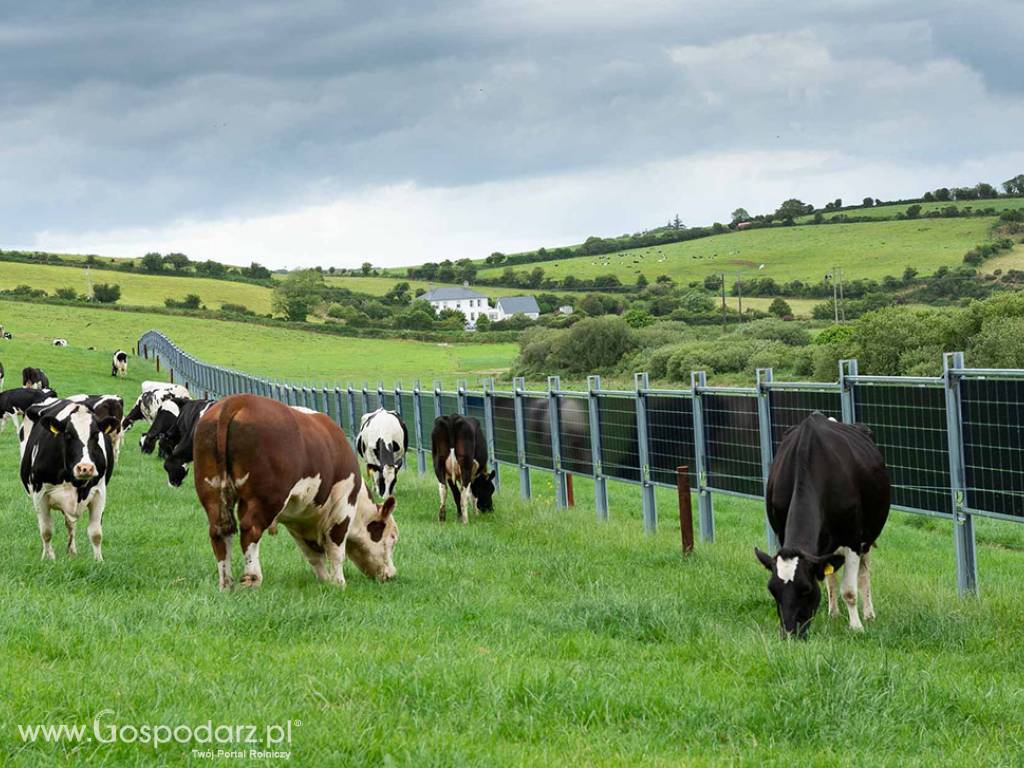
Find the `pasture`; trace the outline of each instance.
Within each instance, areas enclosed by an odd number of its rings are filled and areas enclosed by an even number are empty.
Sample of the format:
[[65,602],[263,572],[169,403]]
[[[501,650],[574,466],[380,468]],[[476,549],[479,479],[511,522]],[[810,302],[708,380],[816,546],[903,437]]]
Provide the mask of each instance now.
[[[552,262],[515,267],[516,271],[528,272],[538,265],[543,268],[546,276],[559,279],[568,275],[588,279],[613,273],[624,283],[634,283],[640,273],[652,281],[664,273],[683,286],[717,272],[725,272],[727,284],[732,285],[741,269],[743,278],[770,277],[781,283],[796,279],[817,284],[833,265],[843,268],[845,279],[869,278],[880,279],[887,275],[900,276],[906,266],[913,266],[922,274],[930,274],[939,267],[960,265],[965,252],[988,239],[994,218],[938,219],[816,226],[801,226],[751,230],[677,243],[595,256],[584,256]],[[480,270],[480,277],[492,277],[502,274],[503,267]]]
[[[1018,598],[1024,541],[1004,525],[993,538],[979,532],[984,585],[981,600],[956,599],[948,525],[894,513],[875,557],[874,588],[879,617],[862,636],[819,614],[807,643],[784,642],[752,546],[763,542],[761,507],[748,501],[716,499],[718,541],[681,558],[670,492],[658,498],[664,516],[657,536],[643,535],[634,487],[611,483],[611,523],[595,523],[590,488],[578,480],[576,509],[554,511],[549,477],[535,473],[534,502],[519,501],[513,470],[504,468],[495,511],[464,526],[436,523],[436,485],[407,469],[398,480],[398,579],[385,585],[368,581],[349,564],[346,591],[318,584],[287,535],[267,539],[262,549],[265,581],[260,590],[218,593],[204,517],[190,485],[169,489],[157,460],[138,453],[139,426],[127,437],[105,512],[105,563],[64,556],[62,525],[55,538],[57,563],[41,563],[35,517],[16,476],[17,449],[11,429],[0,438],[1,488],[8,533],[0,543],[0,753],[5,764],[182,764],[196,745],[25,741],[18,725],[87,724],[102,711],[104,725],[255,724],[259,728],[293,721],[292,764],[485,765],[880,764],[995,763],[1011,761],[1024,750],[1024,728],[1017,645],[1024,612]],[[116,391],[129,400],[154,370],[135,358],[127,382],[110,378],[107,353],[57,349],[17,340],[2,348],[9,371],[28,363],[44,367],[61,391]]]
[[[444,285],[440,283],[430,283],[426,281],[408,279],[398,276],[360,277],[325,275],[325,281],[329,286],[346,288],[358,292],[379,296],[383,296],[395,285],[400,282],[408,282],[413,295],[417,289],[429,290]],[[531,295],[538,292],[529,289],[517,288],[505,288],[493,286],[470,286],[475,290],[492,298],[506,296]],[[281,278],[278,274],[274,278]]]
[[[421,379],[426,387],[436,378],[450,385],[460,378],[475,380],[504,372],[519,351],[514,343],[485,344],[479,343],[453,344],[395,339],[352,338],[235,322],[121,311],[91,307],[47,305],[45,309],[47,323],[40,323],[38,307],[26,302],[0,301],[0,322],[22,342],[47,344],[59,328],[74,349],[94,346],[109,355],[117,348],[130,349],[144,331],[155,328],[169,334],[187,351],[206,360],[253,373],[286,378],[297,382],[338,384],[370,382]],[[0,347],[0,358],[7,366],[6,347]]]
[[[932,211],[940,211],[951,206],[957,207],[959,211],[993,209],[998,213],[1008,210],[1024,208],[1024,198],[1017,197],[983,200],[972,200],[917,203],[921,206],[922,215]],[[821,211],[826,220],[833,216],[838,215],[878,218],[892,217],[905,212],[913,203],[897,204],[856,208],[840,211]],[[813,215],[797,218],[798,223],[803,223],[813,220]]]

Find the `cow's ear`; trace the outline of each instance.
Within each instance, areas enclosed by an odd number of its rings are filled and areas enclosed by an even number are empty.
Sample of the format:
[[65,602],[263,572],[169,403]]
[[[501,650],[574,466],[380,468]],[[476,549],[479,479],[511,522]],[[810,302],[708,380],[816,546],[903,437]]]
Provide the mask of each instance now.
[[106,434],[110,434],[118,428],[118,420],[114,417],[107,417],[99,422],[99,430]]
[[757,558],[764,567],[770,572],[774,572],[774,566],[773,559],[766,553],[755,547],[755,553]]
[[825,578],[826,575],[833,573],[838,568],[844,564],[845,558],[841,555],[832,554],[816,558],[807,558],[812,561],[815,576],[819,581]]
[[396,500],[394,496],[389,496],[380,507],[380,511],[382,519],[386,519],[392,512],[396,504]]
[[496,469],[493,469],[488,475],[488,479],[492,481],[495,479],[496,475]]
[[54,434],[61,434],[64,430],[66,423],[59,420],[51,416],[45,416],[40,422],[40,424]]

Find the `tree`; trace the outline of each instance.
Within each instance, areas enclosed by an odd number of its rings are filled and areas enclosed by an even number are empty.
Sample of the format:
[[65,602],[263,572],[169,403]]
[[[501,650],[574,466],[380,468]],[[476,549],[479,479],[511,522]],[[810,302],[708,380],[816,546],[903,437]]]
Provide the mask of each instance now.
[[163,258],[163,264],[169,264],[175,271],[180,272],[188,268],[190,261],[186,255],[181,253],[168,253]]
[[539,288],[543,282],[544,276],[544,270],[540,267],[535,267],[529,274],[527,285],[531,288]]
[[367,276],[371,273],[373,269],[373,265],[369,262],[363,262],[360,268],[362,275]]
[[121,298],[121,290],[119,284],[96,283],[93,287],[93,297],[97,302],[104,303],[115,303]]
[[412,298],[410,295],[410,283],[403,281],[393,285],[385,295],[384,299],[390,303],[396,305],[404,305],[409,304]]
[[1002,187],[1007,195],[1024,195],[1024,174],[1020,174],[1002,183]]
[[935,200],[942,202],[951,200],[951,191],[947,188],[943,187],[935,190],[934,194]]
[[202,262],[195,262],[194,269],[196,274],[213,278],[220,278],[227,274],[227,270],[226,266],[218,262],[211,260],[207,260]]
[[677,213],[671,223],[673,229],[678,231],[684,228],[678,213]]
[[455,267],[455,277],[457,281],[464,282],[471,282],[475,279],[477,272],[477,265],[468,258],[464,258],[456,262]]
[[632,328],[636,329],[646,327],[652,325],[655,321],[653,317],[646,311],[637,307],[634,307],[626,312],[623,317],[627,324]]
[[242,273],[246,276],[254,279],[267,280],[272,277],[270,270],[255,262],[252,262],[249,267],[242,270]]
[[872,197],[864,197],[862,203],[863,207],[873,207],[874,201]]
[[506,258],[505,254],[498,252],[494,252],[485,258],[485,262],[486,264],[495,266],[501,264]]
[[485,314],[481,314],[476,321],[476,325],[475,326],[478,331],[484,331],[489,330],[492,323],[489,317]]
[[910,206],[906,210],[906,215],[908,219],[915,219],[919,218],[923,207],[919,204],[915,204]]
[[905,269],[902,276],[904,283],[908,283],[912,281],[918,274],[918,270],[914,267],[908,265]]
[[196,294],[189,294],[182,300],[176,300],[172,298],[166,298],[164,303],[166,307],[170,308],[193,309],[199,309],[201,305],[201,298]]
[[704,288],[710,291],[716,292],[720,291],[723,283],[723,275],[715,273],[705,277],[703,281]]
[[637,277],[636,283],[636,287],[641,290],[645,288],[649,285],[649,281],[647,277],[642,273]]
[[417,301],[412,304],[409,309],[395,316],[394,323],[396,327],[404,329],[415,330],[423,330],[430,329],[434,325],[436,318],[434,311],[427,302]]
[[777,297],[771,302],[768,312],[780,318],[787,317],[791,317],[793,313],[790,305],[782,297]]
[[75,289],[70,287],[65,287],[63,288],[59,288],[55,290],[55,296],[60,299],[68,301],[74,301],[79,298]]
[[151,273],[158,273],[163,271],[163,258],[161,254],[157,252],[149,252],[142,257],[140,265],[143,271]]
[[591,293],[586,295],[579,303],[578,308],[589,316],[597,316],[602,315],[606,312],[604,303],[600,295]]
[[783,202],[775,212],[775,216],[782,219],[792,219],[813,212],[813,206],[804,203],[798,199],[792,198]]
[[289,273],[286,278],[273,289],[272,306],[274,312],[282,315],[293,321],[305,321],[307,316],[317,304],[321,301],[325,287],[324,280],[322,274],[315,270],[309,269]]
[[750,220],[751,216],[745,208],[739,207],[732,212],[731,217],[731,222],[734,224],[744,221]]

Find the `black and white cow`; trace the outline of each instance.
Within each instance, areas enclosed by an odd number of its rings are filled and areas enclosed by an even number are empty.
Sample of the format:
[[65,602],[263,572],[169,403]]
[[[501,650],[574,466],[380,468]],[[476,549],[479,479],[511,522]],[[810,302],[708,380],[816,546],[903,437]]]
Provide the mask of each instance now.
[[1,361],[0,364],[0,390],[3,390],[4,383],[5,377],[5,370]]
[[51,542],[53,531],[51,511],[58,510],[63,514],[68,534],[68,555],[76,554],[75,527],[79,518],[87,508],[89,513],[88,532],[95,560],[102,561],[102,517],[106,502],[107,490],[114,464],[110,433],[118,427],[118,421],[111,417],[101,420],[85,405],[67,400],[58,400],[29,407],[21,429],[22,453],[20,472],[21,480],[35,507],[43,545],[42,558],[53,560],[55,556]]
[[190,395],[186,387],[167,383],[146,381],[142,386],[142,392],[122,423],[122,431],[128,431],[135,422],[142,420],[152,423],[162,402],[171,398],[181,398],[188,399]]
[[68,401],[84,405],[92,411],[100,421],[110,418],[116,418],[118,426],[109,432],[113,449],[113,455],[116,462],[123,437],[123,430],[121,426],[124,416],[124,405],[121,397],[114,395],[94,395],[78,394],[66,397]]
[[768,588],[776,602],[783,633],[803,637],[820,603],[819,581],[826,580],[830,616],[838,615],[835,569],[843,567],[841,594],[848,607],[850,628],[863,630],[857,607],[858,586],[862,594],[865,620],[875,618],[870,587],[869,553],[885,525],[890,505],[890,482],[886,466],[869,429],[861,425],[840,423],[816,412],[786,433],[774,458],[766,488],[767,517],[781,544],[775,558],[755,548],[760,563],[771,572]]
[[128,358],[127,353],[122,350],[117,350],[114,354],[112,360],[112,367],[111,376],[119,376],[123,378],[127,376]]
[[142,438],[141,447],[144,453],[152,453],[154,446],[159,445],[159,455],[164,461],[164,467],[170,485],[177,487],[181,485],[188,472],[188,466],[193,462],[193,439],[196,425],[204,413],[214,404],[214,400],[196,400],[173,398],[162,403],[150,428]]
[[38,389],[27,387],[19,387],[0,393],[0,433],[5,427],[9,418],[13,422],[17,430],[20,426],[19,420],[31,406],[48,399],[57,397],[56,392],[51,389]]
[[40,368],[26,367],[22,371],[22,386],[38,389],[46,389],[51,387],[47,376]]
[[10,332],[4,331],[2,333],[2,339],[7,340],[13,340],[13,336]]
[[444,522],[446,517],[447,489],[451,489],[456,503],[460,522],[468,523],[468,508],[472,502],[476,511],[489,511],[493,509],[494,471],[487,472],[487,451],[484,433],[477,419],[456,414],[436,417],[432,431],[431,438],[433,466],[439,485],[439,521]]
[[398,471],[402,468],[408,447],[408,432],[405,424],[396,412],[380,408],[362,416],[356,443],[356,452],[364,461],[373,486],[381,499],[394,495]]
[[68,341],[63,338],[54,338],[52,344],[56,347],[68,347]]

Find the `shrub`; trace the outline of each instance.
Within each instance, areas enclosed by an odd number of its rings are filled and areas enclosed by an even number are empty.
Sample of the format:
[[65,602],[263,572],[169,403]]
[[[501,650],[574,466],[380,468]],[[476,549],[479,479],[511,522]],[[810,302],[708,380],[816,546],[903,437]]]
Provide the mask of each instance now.
[[55,296],[60,299],[68,301],[74,301],[79,298],[76,289],[69,287],[55,289]]
[[743,335],[759,339],[781,342],[789,346],[804,346],[810,343],[811,339],[809,333],[803,326],[792,323],[788,323],[775,318],[750,322],[744,325],[739,331]]
[[645,310],[638,308],[632,308],[625,313],[624,318],[627,324],[632,328],[637,329],[646,327],[651,325],[655,322],[653,317]]
[[119,284],[96,283],[93,287],[93,297],[97,302],[106,303],[115,303],[121,298],[121,290]]
[[333,303],[328,306],[327,315],[332,318],[340,319],[346,317],[346,306],[339,303]]
[[782,297],[776,297],[771,303],[769,307],[769,313],[781,318],[793,315],[792,310],[789,304]]
[[196,294],[189,294],[182,300],[176,300],[172,298],[166,298],[164,302],[166,307],[170,308],[191,309],[199,309],[201,305],[201,298]]
[[244,305],[232,303],[223,303],[221,306],[221,311],[225,313],[244,315],[254,315],[255,313]]

